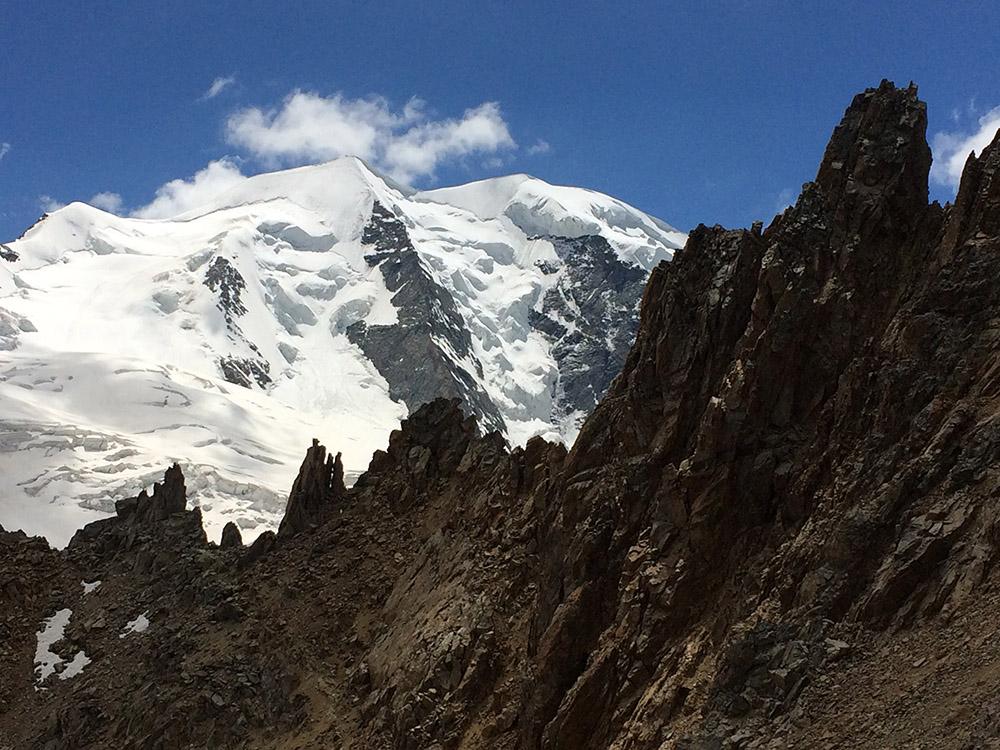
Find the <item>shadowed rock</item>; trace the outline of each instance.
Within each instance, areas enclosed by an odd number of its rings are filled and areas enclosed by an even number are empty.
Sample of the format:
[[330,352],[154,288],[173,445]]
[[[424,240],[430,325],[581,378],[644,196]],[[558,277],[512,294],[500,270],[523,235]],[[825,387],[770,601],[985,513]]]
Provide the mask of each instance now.
[[342,499],[346,492],[341,454],[337,453],[335,457],[327,455],[326,448],[314,439],[312,445],[308,450],[295,480],[287,502],[285,514],[279,527],[278,536],[282,537],[298,533],[317,526],[330,516],[337,500]]
[[119,518],[134,524],[143,524],[163,520],[172,514],[182,512],[186,505],[186,489],[183,474],[179,466],[175,464],[165,472],[163,483],[154,483],[152,497],[144,489],[137,497],[118,500],[115,504],[116,512]]
[[224,526],[219,545],[221,549],[226,549],[239,548],[243,546],[243,542],[241,533],[238,527],[234,522],[230,521]]
[[[201,546],[207,543],[200,508],[186,510],[186,489],[184,477],[179,465],[175,464],[165,472],[163,482],[154,483],[152,495],[143,490],[138,496],[115,501],[116,516],[93,522],[76,532],[69,544],[69,550],[88,551],[104,556],[138,547],[171,546]],[[136,555],[136,564],[148,566],[148,556]]]
[[347,337],[364,352],[388,383],[390,396],[395,400],[418,406],[440,397],[459,398],[467,412],[476,415],[480,423],[490,430],[503,430],[504,422],[496,406],[481,385],[466,369],[470,362],[481,378],[483,366],[476,358],[470,333],[451,295],[435,280],[414,248],[404,223],[377,200],[361,237],[364,246],[375,250],[365,257],[370,265],[379,267],[397,313],[397,322],[385,325],[368,325],[361,320],[346,328]]
[[271,552],[274,548],[276,544],[276,536],[274,532],[269,530],[264,532],[248,547],[243,555],[239,560],[238,567],[242,569],[250,566]]

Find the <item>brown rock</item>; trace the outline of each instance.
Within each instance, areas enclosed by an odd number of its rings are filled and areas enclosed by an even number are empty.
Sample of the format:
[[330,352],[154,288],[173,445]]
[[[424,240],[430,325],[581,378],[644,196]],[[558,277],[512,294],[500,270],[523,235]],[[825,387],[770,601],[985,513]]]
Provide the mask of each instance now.
[[340,452],[334,457],[327,456],[326,448],[314,439],[313,444],[308,450],[293,485],[278,532],[279,537],[292,535],[316,527],[331,515],[336,501],[342,498],[346,492],[344,481],[344,473]]

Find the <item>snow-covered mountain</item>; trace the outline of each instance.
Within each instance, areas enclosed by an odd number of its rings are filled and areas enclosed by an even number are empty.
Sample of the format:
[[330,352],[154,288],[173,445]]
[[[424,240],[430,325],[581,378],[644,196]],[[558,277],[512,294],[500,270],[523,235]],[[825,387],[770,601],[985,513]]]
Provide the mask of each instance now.
[[329,163],[251,177],[198,209],[164,221],[123,218],[77,202],[44,217],[16,241],[0,246],[0,524],[66,541],[73,530],[161,475],[166,461],[181,461],[195,502],[202,506],[210,536],[235,519],[248,537],[275,524],[304,449],[314,435],[342,453],[348,476],[361,472],[409,410],[438,395],[457,396],[487,429],[499,429],[516,445],[535,435],[566,441],[618,371],[634,335],[639,297],[649,270],[684,243],[683,233],[609,196],[517,175],[415,193],[376,175],[358,159],[343,158]]

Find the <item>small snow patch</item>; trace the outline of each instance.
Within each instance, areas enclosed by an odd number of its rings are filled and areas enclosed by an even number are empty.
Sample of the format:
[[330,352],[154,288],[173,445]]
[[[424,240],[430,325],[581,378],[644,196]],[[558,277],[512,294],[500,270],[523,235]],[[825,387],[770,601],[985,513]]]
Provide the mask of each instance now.
[[89,657],[82,651],[79,651],[58,675],[60,680],[65,680],[80,674],[83,670],[91,661]]
[[82,585],[85,595],[90,594],[100,586],[102,582],[100,580],[96,580],[92,582],[83,581]]
[[61,656],[51,650],[52,646],[63,639],[65,630],[73,611],[66,608],[58,611],[42,623],[42,628],[38,631],[35,658],[36,690],[43,689],[39,686],[54,673],[58,673],[59,679],[65,680],[80,674],[92,660],[81,650],[67,663]]
[[119,638],[123,638],[134,633],[142,633],[147,630],[150,624],[147,614],[149,613],[145,612],[138,616],[133,620],[126,624],[124,631],[119,636]]

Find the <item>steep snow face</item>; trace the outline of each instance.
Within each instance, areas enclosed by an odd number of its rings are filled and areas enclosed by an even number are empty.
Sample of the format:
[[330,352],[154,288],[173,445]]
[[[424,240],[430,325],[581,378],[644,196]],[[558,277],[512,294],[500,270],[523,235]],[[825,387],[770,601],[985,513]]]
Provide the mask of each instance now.
[[514,444],[539,434],[551,440],[572,440],[580,418],[617,373],[634,331],[639,296],[648,270],[683,244],[684,235],[620,201],[586,190],[553,186],[519,175],[415,194],[377,176],[358,159],[346,158],[325,164],[252,177],[199,208],[169,220],[129,220],[76,202],[44,218],[16,241],[0,246],[0,525],[46,535],[62,545],[81,524],[112,511],[115,499],[136,494],[175,460],[184,466],[192,504],[201,505],[210,536],[217,537],[226,521],[237,521],[248,540],[277,523],[304,450],[316,436],[341,453],[349,479],[358,474],[407,412],[434,395],[457,396],[488,428],[501,429]]
[[479,181],[459,186],[415,193],[414,199],[454,206],[468,211],[482,219],[505,220],[529,236],[552,236],[575,238],[591,235],[601,236],[609,242],[623,261],[650,270],[661,261],[671,259],[674,250],[683,246],[686,235],[667,224],[609,196],[586,189],[552,185],[527,175],[521,174]]

